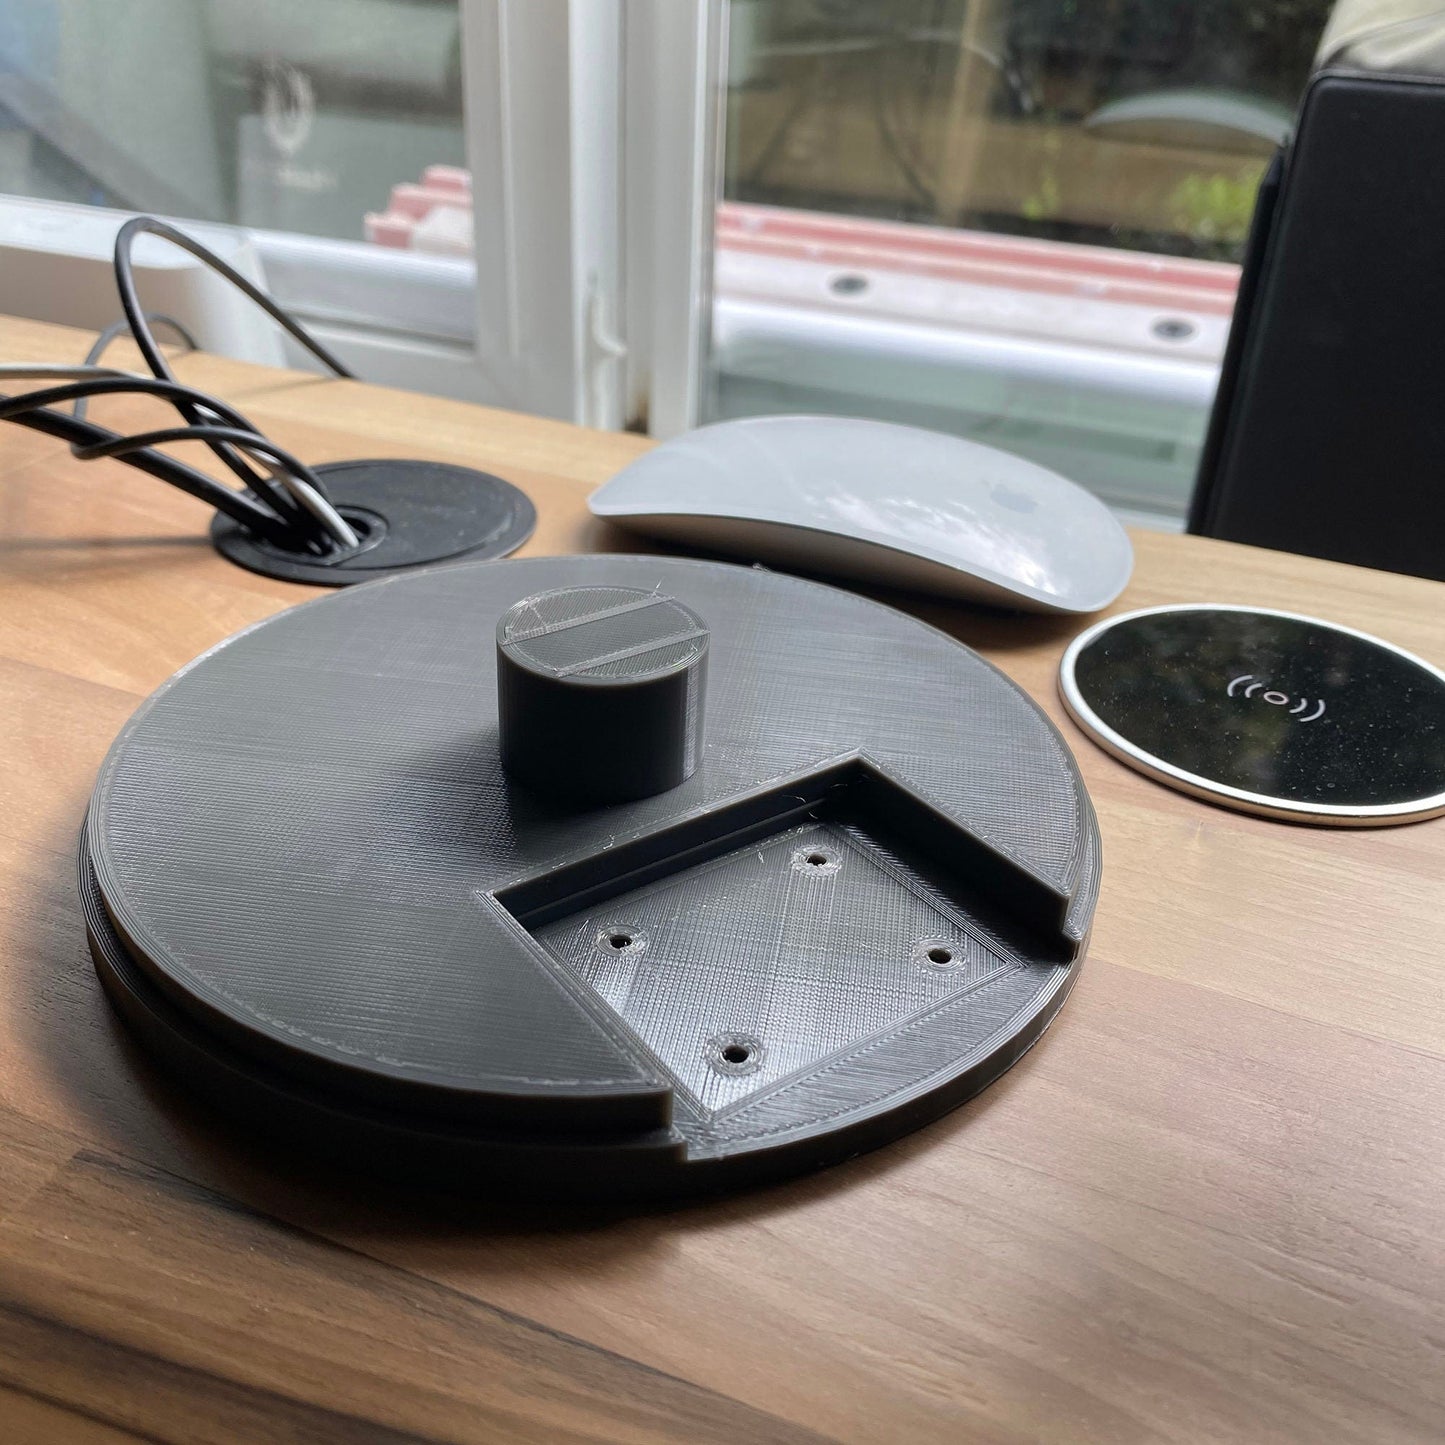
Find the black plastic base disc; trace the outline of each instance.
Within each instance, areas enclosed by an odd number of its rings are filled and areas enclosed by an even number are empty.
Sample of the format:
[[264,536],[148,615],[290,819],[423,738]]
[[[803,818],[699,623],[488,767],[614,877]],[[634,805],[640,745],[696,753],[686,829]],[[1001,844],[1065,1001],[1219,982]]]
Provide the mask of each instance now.
[[464,557],[477,561],[505,557],[524,543],[535,528],[536,510],[522,490],[496,476],[460,466],[419,460],[374,459],[326,463],[312,468],[327,486],[333,503],[363,539],[361,549],[336,561],[284,550],[244,529],[230,517],[217,513],[211,528],[212,541],[223,556],[252,571],[282,580],[329,586],[347,586],[397,572]]
[[[561,1202],[655,1203],[717,1194],[738,1186],[737,1172],[727,1157],[688,1159],[681,1134],[670,1128],[632,1136],[570,1134],[558,1137],[461,1125],[454,1119],[367,1105],[265,1065],[214,1035],[165,998],[128,953],[108,918],[83,834],[80,852],[80,891],[94,967],[111,1003],[155,1062],[180,1084],[186,1096],[220,1112],[238,1133],[272,1151],[283,1151],[306,1170],[316,1167],[425,1193],[457,1196],[493,1205],[524,1198]],[[991,1083],[1035,1043],[1054,1015],[1052,1008],[1036,1016],[1007,1046],[987,1054],[936,1089],[905,1100],[890,1118],[888,1136],[927,1126]],[[751,1155],[745,1177],[748,1185],[770,1184],[869,1150],[881,1141],[876,1127],[854,1121],[803,1145]],[[1062,1005],[1077,975],[1071,969],[1057,993],[1055,1004]]]
[[[316,599],[261,622],[184,668],[137,710],[101,769],[81,850],[81,888],[97,969],[119,1011],[183,1083],[281,1138],[373,1170],[443,1178],[465,1190],[631,1196],[736,1187],[816,1168],[889,1141],[975,1094],[1034,1044],[1062,1004],[1079,969],[1099,884],[1099,832],[1074,764],[1047,717],[1005,677],[942,633],[858,596],[772,572],[667,558],[604,555],[446,566]],[[674,789],[606,806],[560,798],[515,779],[503,766],[494,626],[521,600],[590,593],[593,617],[657,619],[672,601],[683,633],[615,628],[609,648],[577,626],[548,632],[547,659],[628,670],[660,645],[691,643],[696,618],[706,619],[708,680],[696,769]]]

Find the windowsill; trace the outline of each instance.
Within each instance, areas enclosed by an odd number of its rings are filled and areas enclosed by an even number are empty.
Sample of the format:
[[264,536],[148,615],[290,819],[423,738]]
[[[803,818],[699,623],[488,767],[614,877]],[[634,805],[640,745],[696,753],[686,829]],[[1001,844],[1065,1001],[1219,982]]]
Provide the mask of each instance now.
[[1063,244],[750,206],[723,205],[719,215],[713,345],[715,417],[806,410],[877,417],[964,435],[1018,452],[1084,484],[1143,524],[1178,526],[1183,519],[1217,381],[1238,277],[1237,267]]

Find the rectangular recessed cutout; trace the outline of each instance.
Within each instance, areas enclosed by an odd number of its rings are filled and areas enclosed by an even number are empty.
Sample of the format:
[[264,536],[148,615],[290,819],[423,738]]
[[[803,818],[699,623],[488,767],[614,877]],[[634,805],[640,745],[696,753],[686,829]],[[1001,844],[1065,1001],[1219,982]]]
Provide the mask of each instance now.
[[494,895],[541,944],[615,1013],[673,1079],[681,1102],[712,1118],[835,1054],[870,1043],[923,1012],[1044,954],[1064,962],[1075,950],[1061,930],[1067,900],[860,756],[830,762],[677,824],[511,885]]
[[1069,899],[859,754],[823,764],[599,853],[579,858],[496,891],[495,900],[531,931],[614,895],[645,886],[669,874],[680,873],[807,820],[846,823],[866,829],[881,845],[909,861],[943,893],[1002,916],[1069,958],[1078,946],[1062,931]]

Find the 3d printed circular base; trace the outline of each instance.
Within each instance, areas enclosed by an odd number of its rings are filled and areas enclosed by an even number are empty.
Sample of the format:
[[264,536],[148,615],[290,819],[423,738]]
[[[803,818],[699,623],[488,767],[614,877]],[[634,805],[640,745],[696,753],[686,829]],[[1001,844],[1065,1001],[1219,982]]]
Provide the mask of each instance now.
[[1352,629],[1294,614],[1247,607],[1202,604],[1151,608],[1107,619],[1077,637],[1062,659],[1059,688],[1070,713],[1097,743],[1133,768],[1171,787],[1231,808],[1292,821],[1371,827],[1445,814],[1445,674],[1403,650]]
[[233,519],[218,512],[210,525],[213,543],[222,555],[248,569],[276,579],[339,587],[464,556],[478,561],[507,556],[526,541],[535,527],[536,513],[531,501],[517,487],[495,476],[456,465],[415,460],[379,459],[325,463],[312,468],[327,486],[334,504],[361,537],[362,547],[337,561],[284,550],[244,529]]
[[[186,1082],[267,1131],[366,1166],[439,1178],[460,1189],[645,1195],[729,1186],[817,1167],[882,1143],[954,1106],[1009,1066],[1045,1029],[1074,980],[1098,890],[1098,830],[1070,754],[1041,710],[993,668],[935,629],[851,594],[769,572],[673,559],[596,556],[446,567],[319,599],[254,626],[178,673],[138,710],[101,768],[82,845],[81,884],[96,967],[121,1013]],[[523,786],[502,768],[498,743],[494,626],[517,600],[571,587],[636,589],[674,600],[709,626],[707,707],[700,762],[682,785],[627,804],[577,807]]]

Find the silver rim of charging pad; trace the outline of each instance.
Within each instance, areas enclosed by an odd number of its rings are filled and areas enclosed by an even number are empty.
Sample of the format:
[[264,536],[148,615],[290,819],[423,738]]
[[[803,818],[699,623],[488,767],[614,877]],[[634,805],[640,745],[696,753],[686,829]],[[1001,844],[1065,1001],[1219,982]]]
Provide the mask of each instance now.
[[[1165,758],[1121,729],[1117,716],[1112,721],[1101,714],[1101,699],[1080,677],[1080,660],[1124,629],[1144,619],[1215,615],[1225,618],[1252,616],[1321,630],[1377,649],[1394,663],[1419,670],[1422,686],[1438,688],[1437,714],[1445,728],[1445,673],[1407,650],[1356,629],[1302,614],[1235,604],[1177,604],[1136,610],[1102,620],[1078,636],[1068,647],[1061,662],[1058,680],[1060,695],[1071,717],[1097,745],[1133,769],[1179,792],[1235,810],[1279,820],[1348,827],[1386,826],[1423,820],[1445,813],[1445,761],[1440,766],[1440,787],[1426,787],[1418,796],[1373,802],[1331,803],[1317,799],[1283,796],[1230,783]],[[1276,709],[1295,726],[1321,722],[1330,713],[1327,706],[1314,718],[1315,704],[1328,703],[1326,696],[1301,696],[1268,688],[1269,679],[1227,669],[1212,681],[1230,701]],[[1291,710],[1302,702],[1310,705],[1297,715]],[[1248,669],[1243,657],[1235,666]]]

